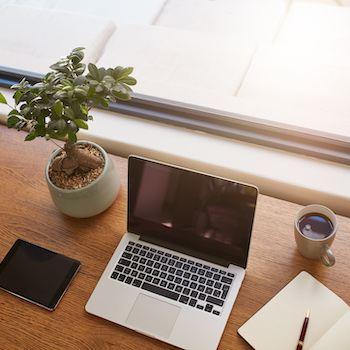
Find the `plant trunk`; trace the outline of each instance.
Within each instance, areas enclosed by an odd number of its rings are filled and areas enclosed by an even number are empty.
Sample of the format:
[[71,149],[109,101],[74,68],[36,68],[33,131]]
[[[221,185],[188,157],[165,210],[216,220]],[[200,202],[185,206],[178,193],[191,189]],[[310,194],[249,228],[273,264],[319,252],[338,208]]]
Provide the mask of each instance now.
[[61,171],[65,172],[68,176],[72,175],[76,170],[81,173],[86,173],[92,169],[98,168],[103,165],[103,157],[99,157],[89,152],[85,144],[78,145],[74,143],[69,140],[67,140],[62,153],[52,161],[51,167],[53,171]]

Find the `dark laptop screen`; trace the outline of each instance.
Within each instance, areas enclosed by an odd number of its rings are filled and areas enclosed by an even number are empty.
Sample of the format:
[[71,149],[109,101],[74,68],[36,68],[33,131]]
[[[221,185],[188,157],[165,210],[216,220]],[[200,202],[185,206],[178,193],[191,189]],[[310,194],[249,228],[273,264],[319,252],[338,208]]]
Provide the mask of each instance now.
[[251,234],[258,191],[255,187],[211,176],[131,156],[129,160],[128,209],[128,231],[142,236],[142,237],[166,246],[190,248],[192,254],[205,258],[215,257],[242,267],[246,267]]

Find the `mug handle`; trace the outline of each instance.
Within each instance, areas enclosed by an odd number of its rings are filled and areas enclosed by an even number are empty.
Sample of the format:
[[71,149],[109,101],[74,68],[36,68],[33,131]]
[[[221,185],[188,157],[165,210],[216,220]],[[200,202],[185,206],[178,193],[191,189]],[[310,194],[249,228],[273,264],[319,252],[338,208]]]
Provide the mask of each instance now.
[[319,259],[323,264],[329,267],[334,265],[335,263],[335,258],[333,253],[328,245],[327,244],[323,246],[320,252]]

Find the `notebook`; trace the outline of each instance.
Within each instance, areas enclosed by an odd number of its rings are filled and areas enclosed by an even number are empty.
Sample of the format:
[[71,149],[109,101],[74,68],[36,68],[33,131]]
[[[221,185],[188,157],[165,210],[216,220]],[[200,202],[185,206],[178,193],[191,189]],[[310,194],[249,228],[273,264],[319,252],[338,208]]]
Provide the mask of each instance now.
[[245,275],[258,191],[256,187],[156,161],[131,155],[128,160],[128,190],[127,229],[86,305],[86,311],[90,313],[149,336],[184,349],[208,350],[217,348],[235,300]]
[[306,271],[302,271],[275,296],[255,314],[238,329],[238,333],[256,350],[295,350],[297,345],[306,313],[310,309],[310,317],[304,341],[303,350],[323,350],[327,349],[346,350],[350,349],[350,307],[340,298]]

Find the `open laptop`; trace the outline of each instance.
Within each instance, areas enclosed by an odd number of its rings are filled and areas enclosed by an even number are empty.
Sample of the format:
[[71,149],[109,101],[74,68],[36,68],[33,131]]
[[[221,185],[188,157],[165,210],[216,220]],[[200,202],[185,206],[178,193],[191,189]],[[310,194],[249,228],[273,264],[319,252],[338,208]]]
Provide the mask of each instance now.
[[128,205],[127,230],[114,253],[86,305],[86,311],[90,313],[184,349],[211,350],[217,348],[244,277],[247,261],[258,191],[256,187],[159,162],[130,155],[128,162]]

